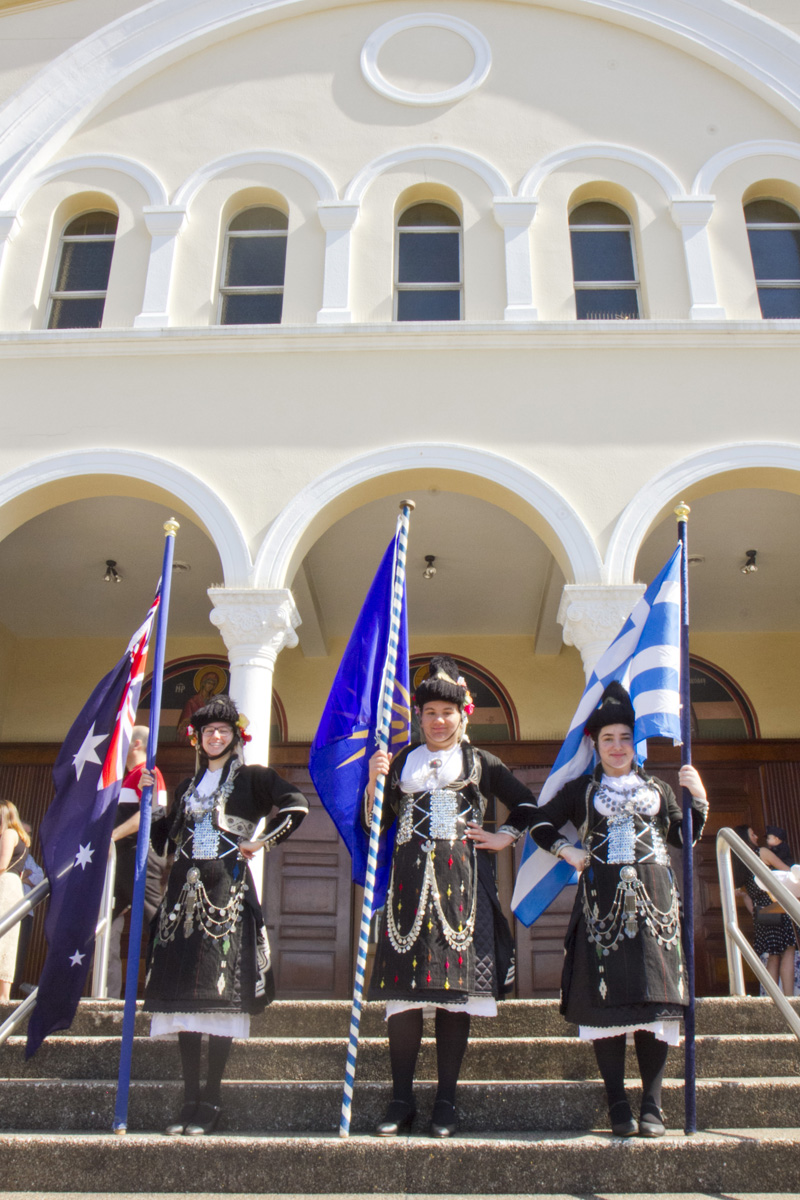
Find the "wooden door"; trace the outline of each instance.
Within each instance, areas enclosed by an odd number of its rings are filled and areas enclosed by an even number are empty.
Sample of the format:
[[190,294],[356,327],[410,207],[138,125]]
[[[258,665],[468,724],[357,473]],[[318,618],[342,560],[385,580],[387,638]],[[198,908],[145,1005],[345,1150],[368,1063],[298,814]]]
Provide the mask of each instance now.
[[345,998],[351,994],[351,915],[352,893],[350,856],[332,821],[320,803],[306,767],[281,765],[277,768],[282,776],[299,788],[309,798],[310,812],[297,831],[268,855],[265,865],[264,907],[275,971],[278,998]]

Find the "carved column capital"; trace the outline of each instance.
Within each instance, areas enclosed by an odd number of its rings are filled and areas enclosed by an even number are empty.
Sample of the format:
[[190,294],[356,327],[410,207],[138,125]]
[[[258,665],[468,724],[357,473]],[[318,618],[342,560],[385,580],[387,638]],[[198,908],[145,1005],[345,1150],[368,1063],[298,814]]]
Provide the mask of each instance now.
[[244,589],[210,588],[208,594],[214,606],[210,615],[211,622],[219,629],[229,653],[231,664],[266,658],[273,666],[280,650],[297,645],[298,639],[295,629],[300,623],[300,617],[289,589]]
[[645,592],[644,584],[618,585],[568,585],[564,587],[557,617],[558,622],[563,626],[563,642],[580,650],[587,679],[598,660],[619,632],[636,603]]

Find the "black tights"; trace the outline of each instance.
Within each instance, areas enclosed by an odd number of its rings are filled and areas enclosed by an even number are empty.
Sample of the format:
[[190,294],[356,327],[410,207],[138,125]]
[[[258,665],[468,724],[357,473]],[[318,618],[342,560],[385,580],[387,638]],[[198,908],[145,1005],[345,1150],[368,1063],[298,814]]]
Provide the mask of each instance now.
[[[651,1031],[637,1030],[634,1034],[634,1040],[642,1083],[642,1113],[661,1109],[661,1092],[668,1050],[667,1044],[657,1039]],[[624,1083],[626,1038],[624,1034],[594,1040],[593,1045],[598,1066],[606,1088],[608,1107],[627,1100]]]
[[[422,1036],[423,1018],[421,1009],[412,1009],[392,1015],[387,1021],[394,1099],[413,1104],[413,1083],[417,1058]],[[436,1099],[454,1104],[457,1083],[464,1054],[467,1046],[470,1027],[470,1014],[456,1013],[437,1007],[435,1021],[438,1083]]]
[[[201,1099],[200,1079],[202,1034],[197,1032],[179,1032],[178,1037],[184,1085],[184,1103],[194,1103]],[[208,1070],[206,1084],[201,1098],[216,1107],[220,1104],[220,1089],[233,1038],[209,1035]]]

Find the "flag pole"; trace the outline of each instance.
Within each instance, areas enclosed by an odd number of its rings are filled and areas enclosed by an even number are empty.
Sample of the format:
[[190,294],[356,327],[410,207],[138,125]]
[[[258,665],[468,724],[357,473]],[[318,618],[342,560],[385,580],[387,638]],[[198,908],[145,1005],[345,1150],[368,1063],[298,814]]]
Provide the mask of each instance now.
[[[385,777],[379,776],[376,783],[371,825],[349,1034],[349,1039],[340,1120],[339,1137],[349,1138],[352,1109],[352,1103],[366,967],[381,827]],[[414,501],[406,499],[400,503],[401,514],[398,520],[397,549],[391,606],[390,628],[384,676],[384,684],[376,732],[377,749],[388,751],[396,670],[397,654],[405,580],[405,571],[410,513],[415,507]]]
[[[147,864],[150,840],[151,810],[153,786],[142,789],[130,926],[122,1033],[113,1132],[122,1135],[127,1131],[131,1065],[134,1035]],[[152,772],[155,764],[160,716],[167,627],[175,536],[180,527],[175,518],[164,523],[165,539],[161,581],[161,588],[151,690],[150,723],[145,767]]]
[[[693,814],[691,793],[684,787],[682,793],[683,820],[682,833],[684,940],[686,967],[686,981],[689,1000],[685,1014],[685,1135],[696,1133],[695,997],[694,908],[693,847]],[[691,715],[689,649],[689,611],[687,527],[690,507],[682,501],[674,510],[678,523],[678,534],[681,547],[681,626],[680,649],[681,681],[681,766],[691,764]]]

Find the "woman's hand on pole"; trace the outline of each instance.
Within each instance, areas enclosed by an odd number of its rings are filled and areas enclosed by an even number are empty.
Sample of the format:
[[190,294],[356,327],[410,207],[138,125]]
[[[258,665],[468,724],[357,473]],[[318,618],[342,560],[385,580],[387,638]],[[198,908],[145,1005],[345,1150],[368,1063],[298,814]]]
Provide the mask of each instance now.
[[679,775],[679,779],[680,785],[688,790],[695,801],[701,802],[694,806],[702,809],[707,809],[708,805],[706,791],[701,778],[695,767],[690,764],[686,764],[680,768]]
[[559,851],[559,856],[576,870],[580,873],[584,870],[587,864],[587,855],[584,849],[570,845],[563,845]]
[[514,842],[513,835],[506,833],[491,833],[473,821],[468,823],[467,838],[475,844],[477,848],[495,853],[504,849]]
[[371,818],[377,780],[379,776],[387,776],[393,756],[386,750],[378,749],[369,760],[369,775],[367,787],[368,802],[367,809],[369,818]]
[[143,767],[140,776],[140,784],[142,789],[149,786],[155,788],[156,784],[155,774],[146,767]]

